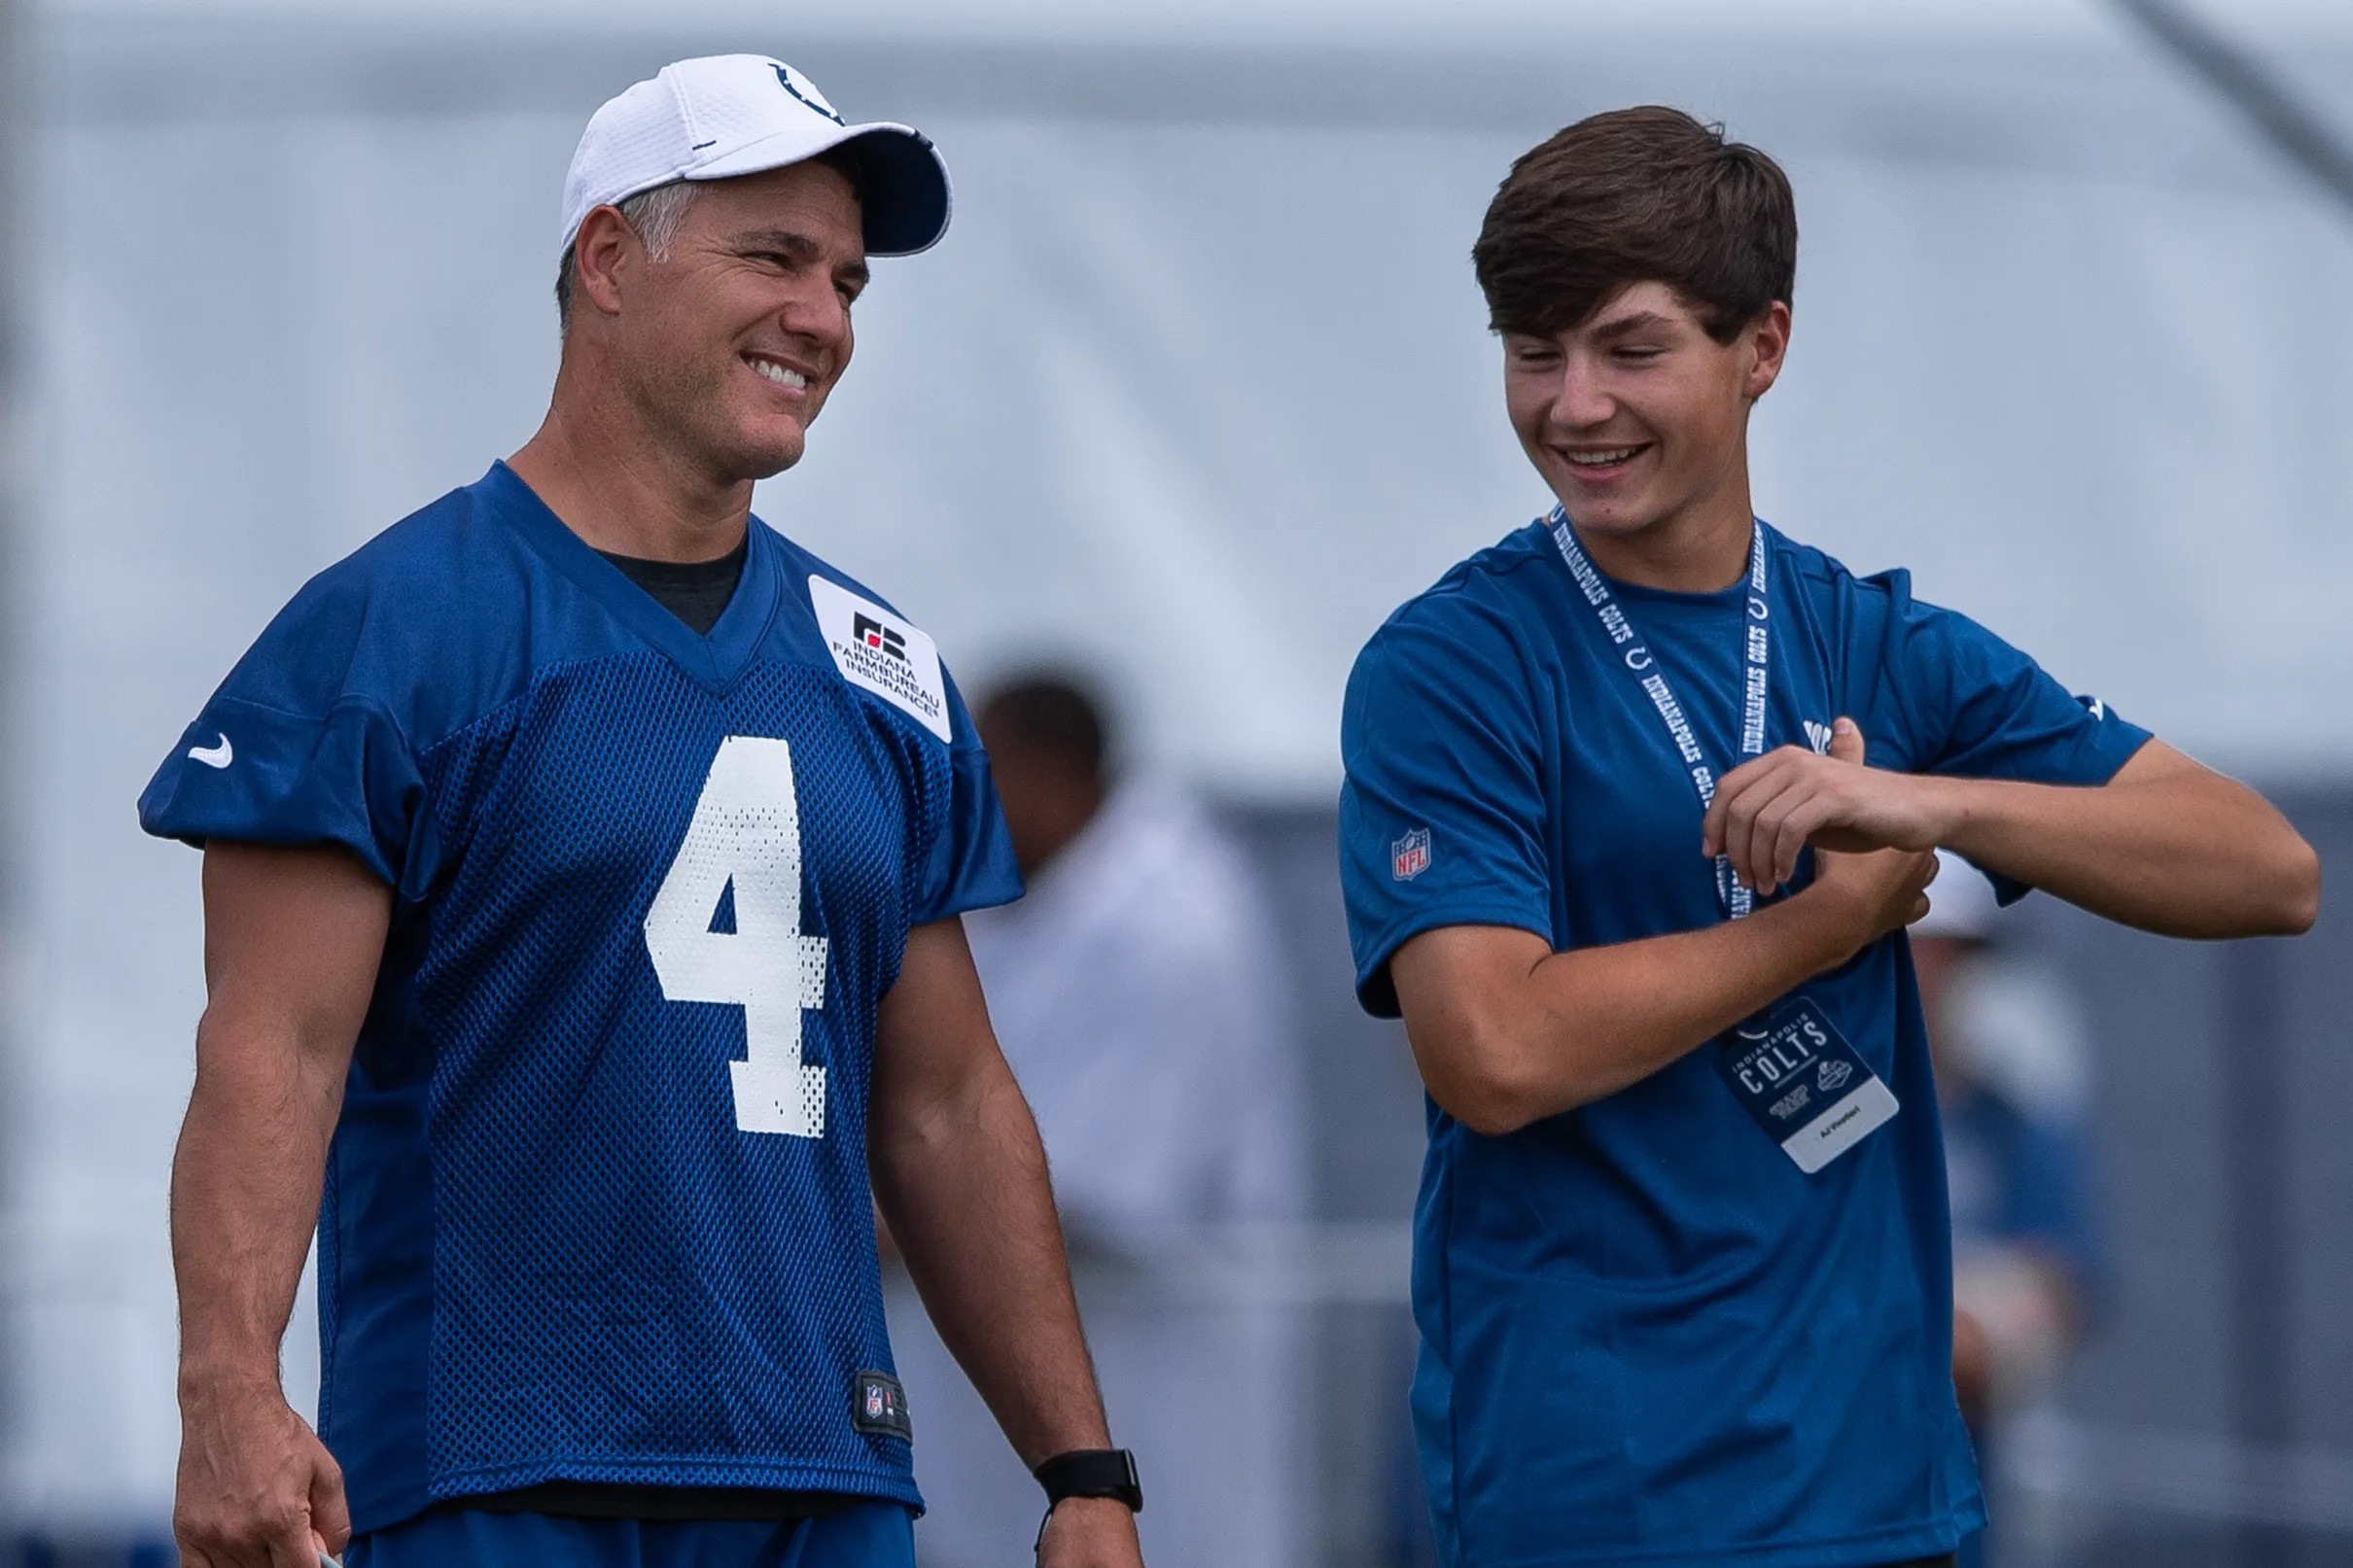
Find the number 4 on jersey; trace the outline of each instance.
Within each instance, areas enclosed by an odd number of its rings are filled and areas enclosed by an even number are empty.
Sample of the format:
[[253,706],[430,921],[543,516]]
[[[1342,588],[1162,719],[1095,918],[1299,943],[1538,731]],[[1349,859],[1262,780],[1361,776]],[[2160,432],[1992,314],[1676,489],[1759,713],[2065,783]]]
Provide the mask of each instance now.
[[[827,941],[802,933],[802,853],[790,746],[780,738],[727,737],[713,761],[685,839],[644,921],[647,944],[663,994],[670,1000],[736,1004],[745,1010],[747,1059],[730,1063],[736,1121],[742,1131],[822,1137],[825,1132],[825,1068],[802,1062],[803,1010],[823,1008],[826,982]],[[719,901],[732,882],[735,931],[712,930]]]

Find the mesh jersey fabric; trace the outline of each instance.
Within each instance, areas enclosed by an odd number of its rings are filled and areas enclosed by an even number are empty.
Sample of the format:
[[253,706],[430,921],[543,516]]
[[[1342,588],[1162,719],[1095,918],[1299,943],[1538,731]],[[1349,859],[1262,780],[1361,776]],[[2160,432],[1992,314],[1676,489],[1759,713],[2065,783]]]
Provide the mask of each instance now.
[[[860,1373],[890,1373],[863,1140],[875,1019],[914,925],[1019,896],[1009,844],[968,715],[923,635],[859,585],[754,519],[741,586],[707,637],[699,637],[575,537],[501,464],[316,577],[273,622],[196,718],[141,798],[143,826],[181,840],[343,845],[395,889],[394,918],[330,1156],[320,1225],[321,1433],[344,1469],[356,1529],[380,1528],[438,1501],[558,1481],[833,1491],[919,1504],[905,1440],[857,1416]],[[944,718],[852,681],[848,650],[812,601],[857,603],[861,633],[928,657]]]
[[[1936,1098],[1909,945],[1897,932],[1797,989],[1901,1106],[1895,1117],[1816,1172],[1806,1174],[1741,1107],[1705,1044],[1627,1089],[1502,1136],[1484,1136],[1428,1103],[1429,1146],[1416,1214],[1412,1297],[1422,1344],[1412,1402],[1440,1560],[1454,1568],[1544,1568],[1638,1562],[1650,1568],[1847,1568],[1944,1553],[1984,1517],[1950,1379],[1951,1248]],[[1713,926],[1726,918],[1700,839],[1700,799],[1660,709],[1538,522],[1463,563],[1390,618],[1357,660],[1343,715],[1340,863],[1362,1005],[1396,1017],[1390,957],[1418,932],[1459,923],[1527,928],[1563,952]],[[2076,699],[2031,660],[1960,614],[1914,600],[1904,573],[1865,578],[1768,527],[1772,637],[1766,747],[1823,742],[1838,715],[1858,720],[1874,765],[1898,771],[2102,784],[2149,739],[2101,704]],[[1678,594],[1619,583],[1612,590],[1710,761],[1729,768],[1740,734],[1746,589]]]

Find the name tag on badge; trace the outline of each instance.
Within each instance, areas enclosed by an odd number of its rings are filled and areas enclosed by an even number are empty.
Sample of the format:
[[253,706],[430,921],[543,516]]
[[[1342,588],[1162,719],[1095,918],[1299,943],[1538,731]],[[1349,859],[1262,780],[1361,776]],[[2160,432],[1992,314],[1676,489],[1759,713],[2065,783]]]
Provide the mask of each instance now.
[[1717,1071],[1755,1121],[1808,1175],[1819,1171],[1898,1113],[1900,1105],[1886,1085],[1868,1068],[1813,1003],[1801,997],[1776,1008],[1761,1026],[1752,1020],[1724,1035],[1716,1057]]

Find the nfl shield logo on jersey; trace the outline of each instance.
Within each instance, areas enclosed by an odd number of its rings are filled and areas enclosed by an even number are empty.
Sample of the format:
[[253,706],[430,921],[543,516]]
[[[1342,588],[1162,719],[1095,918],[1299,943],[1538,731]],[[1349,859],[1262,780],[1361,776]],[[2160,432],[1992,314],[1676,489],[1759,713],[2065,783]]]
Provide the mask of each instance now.
[[1428,868],[1431,857],[1431,835],[1429,829],[1422,827],[1410,831],[1391,845],[1393,880],[1409,882]]
[[858,1374],[852,1412],[852,1426],[859,1431],[896,1437],[912,1442],[912,1425],[902,1387],[895,1376],[881,1372],[869,1371]]

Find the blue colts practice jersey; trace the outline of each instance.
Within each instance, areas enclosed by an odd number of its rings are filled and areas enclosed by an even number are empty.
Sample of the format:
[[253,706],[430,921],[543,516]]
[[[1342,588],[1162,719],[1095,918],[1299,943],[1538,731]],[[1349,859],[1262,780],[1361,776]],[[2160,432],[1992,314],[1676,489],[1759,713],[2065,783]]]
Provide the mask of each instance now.
[[146,830],[179,839],[347,847],[395,890],[393,923],[330,1156],[320,1229],[321,1433],[345,1471],[357,1528],[381,1528],[437,1501],[554,1481],[822,1490],[918,1503],[899,1410],[873,1376],[891,1374],[864,1156],[876,1006],[896,978],[910,927],[1019,896],[1018,880],[982,749],[930,639],[871,594],[754,519],[740,587],[708,637],[698,636],[579,540],[503,465],[388,531],[312,581],[273,622],[183,736],[139,803]]
[[[1899,932],[1808,983],[1747,1029],[1699,1048],[1629,1089],[1501,1137],[1479,1135],[1433,1105],[1417,1215],[1413,1295],[1422,1343],[1412,1402],[1444,1562],[1455,1568],[1640,1564],[1650,1568],[1837,1568],[1944,1553],[1984,1516],[1950,1379],[1950,1249],[1937,1106],[1907,941]],[[1415,934],[1449,924],[1517,926],[1566,952],[1707,927],[1728,915],[1713,866],[1701,851],[1702,813],[1686,741],[1721,774],[1739,758],[1754,625],[1772,625],[1761,744],[1827,747],[1836,717],[1859,721],[1875,767],[2088,785],[2105,783],[2148,738],[1963,616],[1913,600],[1905,574],[1859,579],[1826,555],[1762,528],[1768,599],[1581,583],[1542,523],[1467,561],[1391,617],[1358,658],[1344,710],[1341,863],[1361,1001],[1375,1014],[1397,1015],[1389,959]],[[1829,1147],[1799,1147],[1814,1117]],[[1839,1109],[1871,1102],[1878,1122]]]

